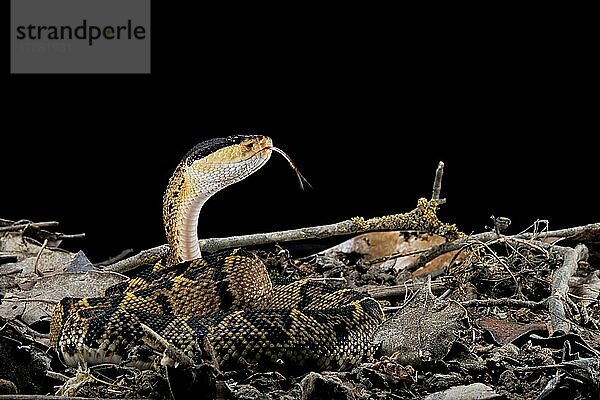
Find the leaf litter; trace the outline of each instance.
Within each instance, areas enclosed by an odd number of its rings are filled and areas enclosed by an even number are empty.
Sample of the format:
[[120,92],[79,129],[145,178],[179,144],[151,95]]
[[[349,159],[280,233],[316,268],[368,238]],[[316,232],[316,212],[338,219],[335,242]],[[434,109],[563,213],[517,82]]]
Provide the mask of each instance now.
[[[388,317],[374,337],[375,357],[348,371],[312,371],[295,377],[282,371],[266,371],[254,364],[242,370],[220,371],[211,364],[144,371],[112,364],[76,371],[61,364],[53,350],[48,348],[48,318],[57,300],[66,296],[101,296],[105,289],[128,278],[120,274],[106,272],[92,264],[82,252],[70,253],[58,248],[61,236],[39,228],[0,232],[0,393],[55,394],[88,397],[133,398],[184,398],[192,392],[228,399],[454,399],[550,399],[565,396],[575,399],[598,398],[600,385],[599,280],[597,269],[597,228],[552,239],[534,225],[530,231],[512,235],[492,231],[459,238],[460,244],[420,265],[423,256],[449,244],[445,237],[422,232],[373,232],[356,236],[331,248],[309,256],[295,257],[283,246],[263,246],[257,250],[273,277],[294,279],[308,277],[363,291],[380,301]],[[1,220],[0,227],[16,223]]]

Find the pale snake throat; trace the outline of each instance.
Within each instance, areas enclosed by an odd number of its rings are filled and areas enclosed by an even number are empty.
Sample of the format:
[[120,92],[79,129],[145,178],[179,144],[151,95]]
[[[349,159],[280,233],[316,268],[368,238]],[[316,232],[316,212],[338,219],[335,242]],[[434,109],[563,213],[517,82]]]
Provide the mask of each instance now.
[[383,312],[377,301],[354,290],[337,288],[324,283],[306,279],[284,284],[271,282],[265,264],[249,250],[237,249],[201,254],[198,242],[198,218],[203,205],[213,195],[226,187],[244,179],[266,164],[275,148],[270,138],[263,136],[232,136],[205,141],[195,146],[181,161],[170,179],[163,201],[163,221],[170,250],[169,256],[154,265],[149,265],[126,283],[107,289],[104,298],[63,298],[56,307],[51,320],[51,342],[64,362],[70,366],[110,363],[147,368],[157,365],[163,356],[145,341],[145,325],[196,363],[201,360],[203,344],[207,340],[213,347],[220,367],[226,369],[254,364],[264,368],[283,366],[290,369],[339,370],[349,369],[373,354],[372,336],[383,321]]

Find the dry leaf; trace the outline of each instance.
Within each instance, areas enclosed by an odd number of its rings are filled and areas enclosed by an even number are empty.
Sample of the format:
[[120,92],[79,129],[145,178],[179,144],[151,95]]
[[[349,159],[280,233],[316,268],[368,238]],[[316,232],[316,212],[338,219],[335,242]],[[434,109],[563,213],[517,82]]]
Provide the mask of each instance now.
[[423,360],[440,360],[447,355],[452,345],[459,336],[460,332],[466,329],[464,321],[468,317],[465,308],[458,303],[450,300],[438,301],[427,289],[423,289],[408,302],[395,314],[384,322],[376,333],[373,340],[376,345],[380,345],[380,351],[382,355],[390,356],[397,352],[396,359],[401,364],[419,365]]
[[[339,259],[341,254],[345,256],[352,255],[359,256],[362,260],[384,270],[392,270],[397,273],[416,261],[420,253],[432,247],[445,243],[446,239],[442,236],[428,233],[410,233],[398,231],[372,232],[359,235],[321,252],[318,254]],[[429,262],[422,268],[416,271],[414,275],[419,275],[447,267],[449,263],[455,255],[456,251],[444,254]]]
[[472,383],[474,384],[453,387],[446,390],[434,393],[427,396],[424,400],[454,400],[458,399],[465,400],[483,400],[503,398],[503,396],[495,392],[493,388],[482,383]]
[[506,320],[501,320],[488,317],[483,317],[476,321],[477,325],[489,332],[496,343],[503,345],[511,343],[529,333],[536,331],[542,331],[547,332],[547,328],[546,324],[541,322],[525,324],[515,322]]
[[96,297],[103,296],[104,289],[128,279],[120,274],[108,272],[89,271],[84,273],[64,273],[40,278],[32,290],[7,293],[0,305],[0,316],[9,319],[19,317],[28,325],[50,316],[55,305],[59,300],[65,297]]
[[[579,298],[579,304],[584,307],[588,306],[595,302],[598,298],[600,294],[600,271],[592,271],[589,275],[582,280],[576,287],[571,287],[570,291]],[[572,282],[569,282],[570,287]]]

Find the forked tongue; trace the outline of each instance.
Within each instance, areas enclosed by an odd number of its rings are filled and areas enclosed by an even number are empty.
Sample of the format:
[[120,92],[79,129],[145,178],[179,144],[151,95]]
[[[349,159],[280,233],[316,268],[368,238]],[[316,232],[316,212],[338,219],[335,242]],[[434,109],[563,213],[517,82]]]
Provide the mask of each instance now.
[[296,174],[299,182],[300,189],[305,191],[305,186],[313,190],[313,187],[307,179],[302,175],[300,171],[294,163],[290,156],[286,154],[282,149],[272,146],[266,148],[263,150],[271,150],[276,152],[283,156],[288,162],[290,166]]

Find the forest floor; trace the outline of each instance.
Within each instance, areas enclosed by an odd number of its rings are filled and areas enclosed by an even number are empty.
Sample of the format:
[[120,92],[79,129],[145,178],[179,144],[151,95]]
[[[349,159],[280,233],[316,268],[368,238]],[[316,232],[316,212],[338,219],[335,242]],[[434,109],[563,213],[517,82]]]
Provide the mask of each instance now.
[[49,320],[56,302],[66,296],[101,296],[106,288],[128,278],[122,274],[107,271],[106,265],[92,265],[83,252],[73,253],[59,249],[62,241],[73,237],[50,231],[54,223],[0,220],[0,394],[12,398],[50,398],[61,395],[95,398],[186,398],[192,393],[197,398],[250,399],[525,399],[587,399],[600,397],[600,223],[551,232],[546,221],[536,221],[527,231],[511,234],[508,220],[494,217],[487,232],[449,238],[433,233],[409,231],[369,232],[346,237],[339,245],[303,258],[294,258],[284,244],[260,246],[256,253],[264,260],[272,277],[295,279],[309,277],[365,292],[380,302],[387,317],[376,337],[377,356],[348,371],[310,371],[297,375],[251,365],[236,371],[220,371],[216,365],[206,364],[142,371],[128,366],[102,365],[79,370],[65,367],[49,344]]

